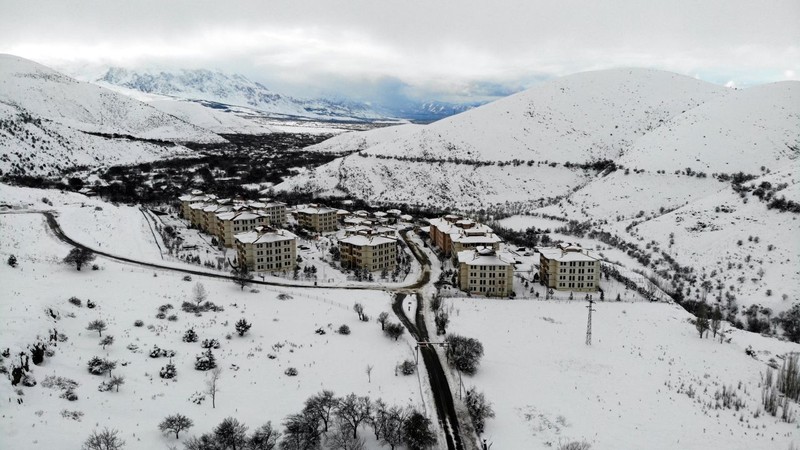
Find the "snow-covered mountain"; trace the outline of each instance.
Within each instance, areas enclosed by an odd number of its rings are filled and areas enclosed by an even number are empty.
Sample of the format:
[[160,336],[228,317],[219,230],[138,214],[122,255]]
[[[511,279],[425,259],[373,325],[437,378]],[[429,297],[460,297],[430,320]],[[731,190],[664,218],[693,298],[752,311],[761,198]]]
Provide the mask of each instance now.
[[391,114],[396,117],[400,117],[418,123],[429,123],[465,112],[486,103],[485,102],[465,103],[455,103],[434,101],[419,103],[390,108]]
[[[736,91],[673,73],[641,69],[619,69],[578,74],[557,79],[517,94],[428,125],[405,125],[337,136],[307,150],[351,154],[287,182],[284,187],[302,186],[324,192],[338,188],[375,202],[386,201],[471,207],[488,202],[519,201],[564,195],[592,180],[593,174],[572,167],[572,182],[564,184],[552,165],[583,164],[600,160],[612,160],[627,167],[670,172],[688,167],[695,171],[732,173],[741,170],[758,171],[761,165],[776,170],[797,156],[800,103],[799,83],[787,82]],[[441,187],[430,189],[427,181],[443,179]],[[450,189],[464,182],[476,189]],[[512,171],[498,161],[521,167]],[[461,170],[441,163],[459,165]]]
[[0,55],[0,169],[3,173],[34,174],[48,173],[79,165],[88,165],[130,163],[157,158],[185,151],[179,142],[225,142],[222,138],[212,132],[188,123],[132,98],[86,82],[81,82],[34,62],[10,55]]
[[359,122],[385,120],[389,119],[366,104],[344,100],[322,99],[299,99],[277,93],[260,83],[253,81],[242,75],[200,69],[194,70],[160,71],[154,70],[136,71],[112,66],[97,82],[103,84],[118,86],[146,93],[163,95],[186,100],[202,100],[227,105],[251,108],[273,118],[325,120],[330,121],[354,121]]

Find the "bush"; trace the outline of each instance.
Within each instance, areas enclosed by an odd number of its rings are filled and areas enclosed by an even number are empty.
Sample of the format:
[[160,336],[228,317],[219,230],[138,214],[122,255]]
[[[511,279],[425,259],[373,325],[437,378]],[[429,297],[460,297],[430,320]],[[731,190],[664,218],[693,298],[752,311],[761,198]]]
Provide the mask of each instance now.
[[416,369],[416,365],[410,360],[406,360],[400,365],[401,373],[404,375],[412,375],[415,373]]
[[197,370],[203,371],[207,371],[212,369],[216,367],[216,360],[210,348],[207,351],[200,355],[196,357],[195,368]]
[[141,320],[137,320],[134,322],[134,326],[137,327],[142,327],[144,324],[145,323]]
[[251,327],[253,325],[249,323],[243,318],[236,322],[235,327],[235,328],[237,332],[240,337],[244,336],[248,331]]
[[190,275],[186,275],[183,277],[183,281],[187,281],[188,282],[192,281],[192,277]]
[[486,401],[483,393],[479,392],[473,387],[467,391],[466,396],[465,403],[476,431],[479,435],[482,434],[485,428],[485,422],[487,418],[495,417],[495,414],[490,403]]
[[94,431],[92,433],[83,444],[83,450],[120,450],[124,448],[125,442],[118,436],[119,432],[117,429],[111,430],[105,428],[102,432]]
[[184,343],[185,342],[192,343],[198,341],[198,336],[192,327],[185,332],[185,333],[182,339]]
[[175,314],[168,316],[167,320],[169,321],[173,321],[174,322],[178,320],[178,319],[177,315],[173,315]]
[[162,367],[159,373],[160,377],[164,379],[171,379],[176,377],[177,373],[177,371],[175,367],[172,363],[170,363],[163,367]]
[[214,339],[204,339],[201,344],[201,347],[207,349],[219,349],[220,347],[218,340]]
[[298,374],[298,373],[297,369],[293,367],[290,367],[286,369],[284,373],[288,376],[297,376]]
[[588,450],[592,447],[590,444],[584,441],[571,441],[573,442],[562,443],[558,445],[558,450]]
[[78,298],[73,296],[68,299],[68,302],[73,305],[80,307],[82,306],[82,302],[81,299]]
[[92,309],[93,309],[97,306],[96,305],[93,301],[89,300],[87,300],[87,308]]
[[344,324],[340,326],[338,330],[338,333],[344,335],[349,335],[351,331],[348,325]]
[[10,255],[7,261],[7,263],[10,267],[15,268],[17,267],[18,263],[16,256],[12,254],[13,255]]
[[164,319],[166,318],[166,314],[162,312],[159,312],[156,316],[156,318],[160,319]]

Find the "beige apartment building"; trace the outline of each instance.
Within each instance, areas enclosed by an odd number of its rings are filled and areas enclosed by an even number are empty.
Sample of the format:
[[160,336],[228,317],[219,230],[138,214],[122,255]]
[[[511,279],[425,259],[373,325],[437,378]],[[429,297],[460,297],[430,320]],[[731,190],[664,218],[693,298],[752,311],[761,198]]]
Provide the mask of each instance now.
[[235,242],[234,237],[237,234],[253,230],[257,227],[262,227],[270,225],[268,217],[256,211],[245,210],[239,211],[232,211],[220,213],[216,217],[216,234],[221,244],[227,247],[233,247]]
[[502,239],[495,235],[490,227],[455,215],[447,215],[443,217],[430,220],[430,235],[432,243],[446,255],[456,257],[460,251],[475,249],[479,247],[490,247],[498,251]]
[[336,231],[338,227],[337,216],[337,210],[335,209],[319,206],[310,206],[297,211],[298,222],[300,226],[309,230],[320,233],[332,231]]
[[267,216],[270,224],[273,227],[278,228],[286,226],[287,220],[287,206],[285,203],[272,201],[268,201],[258,208],[259,212]]
[[472,294],[490,297],[506,297],[513,291],[513,282],[514,264],[511,258],[500,254],[495,250],[489,247],[482,247],[474,250],[465,250],[458,253],[459,281],[460,289]]
[[180,205],[180,215],[185,219],[189,220],[191,217],[191,212],[190,205],[193,203],[199,203],[207,201],[209,196],[198,190],[194,190],[187,194],[179,197]]
[[237,260],[239,264],[246,264],[250,270],[260,272],[292,271],[296,264],[296,236],[290,232],[282,229],[277,229],[270,227],[259,226],[250,231],[235,235],[235,245],[237,253]]
[[556,247],[539,248],[540,258],[540,265],[539,269],[540,283],[550,288],[562,291],[593,292],[598,290],[600,277],[600,260],[599,256],[590,251],[582,249],[579,245],[563,243]]
[[397,254],[397,244],[395,239],[389,238],[384,236],[356,234],[339,240],[340,259],[343,267],[367,269],[369,271],[375,271],[385,269],[391,270],[395,267]]

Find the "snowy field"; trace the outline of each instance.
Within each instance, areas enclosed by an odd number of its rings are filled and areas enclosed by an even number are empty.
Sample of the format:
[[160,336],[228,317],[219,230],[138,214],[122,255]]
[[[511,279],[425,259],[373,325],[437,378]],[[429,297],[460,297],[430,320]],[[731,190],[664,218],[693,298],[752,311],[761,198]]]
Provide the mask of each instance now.
[[[0,316],[4,317],[0,346],[15,355],[55,328],[69,339],[51,347],[56,352],[40,366],[30,365],[38,386],[13,388],[8,382],[0,383],[0,396],[10,399],[0,429],[3,448],[77,448],[95,427],[118,428],[131,448],[164,448],[178,444],[174,437],[162,435],[156,427],[166,414],[183,413],[196,422],[194,428],[180,438],[207,432],[227,416],[236,417],[252,429],[270,420],[277,426],[286,415],[301,411],[304,399],[326,388],[341,396],[353,392],[400,405],[411,405],[434,414],[424,387],[429,386],[425,377],[395,375],[395,365],[414,356],[408,333],[395,342],[383,336],[379,324],[359,322],[351,306],[358,300],[372,318],[390,309],[390,296],[384,292],[335,290],[289,290],[290,299],[278,300],[279,291],[264,287],[243,291],[231,282],[197,278],[190,282],[183,281],[183,274],[149,270],[98,258],[99,270],[76,270],[59,262],[70,249],[49,234],[40,215],[16,214],[0,216],[0,257],[4,261],[13,253],[20,262],[15,270],[4,263],[0,269]],[[182,343],[181,336],[192,327],[202,339],[218,339],[222,348],[213,352],[223,370],[215,409],[207,396],[200,404],[193,403],[204,389],[205,373],[193,369],[195,357],[203,351],[199,343]],[[112,374],[126,377],[118,392],[99,392],[97,386],[108,377],[89,375],[86,362],[95,355],[119,362]],[[180,311],[181,302],[191,299],[195,282],[204,284],[209,300],[225,309],[221,312],[204,312],[201,317]],[[41,386],[50,374],[78,381],[77,402],[59,398],[60,391]],[[175,351],[176,380],[163,380],[157,374],[170,360],[147,355],[154,346]],[[104,350],[97,333],[85,329],[89,321],[102,318],[109,324],[105,335],[113,335],[116,341]],[[235,334],[233,322],[246,317],[254,326],[243,338]],[[176,315],[176,321],[156,318],[160,305],[172,304],[166,315]],[[361,429],[370,449],[376,446],[368,429]],[[353,331],[349,336],[335,332],[344,323]],[[74,306],[67,301],[72,295],[81,299],[83,306]],[[63,411],[82,413],[77,423]],[[283,373],[292,366],[299,374],[292,378]],[[370,383],[364,369],[374,365]],[[93,310],[84,306],[89,299],[98,305]],[[136,319],[145,322],[143,327],[134,327]],[[320,328],[327,334],[314,333]]]
[[[585,346],[586,317],[585,302],[520,302],[500,300],[458,298],[445,300],[454,309],[448,332],[476,338],[484,344],[485,353],[476,376],[463,378],[465,387],[476,386],[494,404],[495,418],[488,420],[484,437],[499,449],[549,449],[565,442],[586,440],[594,450],[617,449],[787,449],[791,443],[800,444],[800,427],[763,414],[759,384],[769,359],[790,351],[800,351],[800,346],[740,331],[731,332],[732,342],[724,344],[708,339],[700,340],[688,314],[678,306],[659,303],[598,303],[593,318],[593,346]],[[724,386],[732,386],[746,406],[739,411],[728,409],[713,410],[714,394]],[[757,352],[757,360],[745,355],[745,348],[751,345]],[[692,399],[686,393],[690,388],[695,391]],[[760,417],[753,417],[757,409],[762,409]]]

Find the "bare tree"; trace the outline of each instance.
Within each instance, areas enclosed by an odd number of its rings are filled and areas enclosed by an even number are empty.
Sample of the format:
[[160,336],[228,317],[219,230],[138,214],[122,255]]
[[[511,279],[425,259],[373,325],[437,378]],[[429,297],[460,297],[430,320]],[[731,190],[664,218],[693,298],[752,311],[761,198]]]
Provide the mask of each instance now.
[[357,313],[359,320],[362,320],[364,308],[362,304],[357,302],[357,303],[354,304],[353,308],[356,313]]
[[404,431],[403,427],[408,417],[409,412],[407,409],[396,406],[392,406],[385,414],[383,418],[382,434],[380,442],[388,445],[394,450],[396,446],[402,445],[404,441]]
[[368,419],[371,415],[371,402],[368,396],[357,396],[351,393],[347,396],[339,400],[335,410],[336,417],[349,426],[353,433],[353,438],[358,438],[358,429],[361,423]]
[[706,313],[706,309],[704,304],[698,309],[698,313],[696,318],[695,323],[696,328],[699,333],[700,338],[703,338],[703,336],[709,329],[709,322]]
[[386,312],[381,312],[378,317],[377,320],[381,325],[383,331],[385,330],[385,326],[389,318],[389,314]]
[[95,320],[94,320],[89,323],[86,329],[90,331],[97,331],[99,334],[99,336],[102,336],[102,331],[106,330],[107,328],[105,321],[99,319]]
[[712,332],[714,338],[716,338],[717,334],[720,330],[721,325],[722,321],[722,314],[720,310],[719,306],[716,306],[711,315],[710,328]]
[[103,431],[93,431],[92,433],[83,444],[83,450],[120,450],[124,448],[125,442],[118,436],[119,431],[115,429],[111,430],[104,428]]
[[393,338],[396,342],[403,333],[405,329],[400,323],[388,323],[385,327],[384,332],[388,337]]
[[206,290],[203,284],[198,282],[195,285],[193,289],[193,297],[198,306],[207,299],[208,295]]
[[339,420],[335,429],[327,436],[326,445],[329,450],[365,450],[365,443],[364,439],[350,433],[350,423],[342,420]]
[[96,256],[93,252],[87,249],[79,248],[73,248],[69,253],[63,260],[64,263],[69,264],[75,264],[78,271],[80,271],[83,265],[87,264],[94,260]]
[[211,396],[212,402],[212,408],[215,408],[215,400],[216,396],[219,391],[219,381],[221,377],[222,372],[222,368],[216,367],[209,372],[209,376],[206,380],[206,388],[205,393]]
[[116,388],[116,392],[119,392],[119,386],[125,384],[125,380],[123,376],[111,376],[109,383],[108,382],[110,388]]
[[99,343],[105,351],[106,346],[110,345],[114,343],[114,337],[110,335],[105,336],[107,337],[102,338],[100,342]]
[[180,432],[188,429],[193,426],[193,421],[187,417],[180,414],[168,415],[159,425],[159,429],[163,432],[174,433],[177,440]]
[[368,383],[371,383],[371,373],[373,369],[373,365],[367,365],[365,371],[368,376]]
[[278,441],[280,438],[280,432],[274,429],[273,428],[271,422],[267,422],[267,423],[256,429],[248,440],[247,445],[247,450],[274,450],[277,446]]
[[231,273],[233,277],[233,282],[240,286],[241,290],[250,284],[254,277],[245,263],[241,263],[238,267],[234,268]]
[[315,418],[323,424],[324,430],[327,433],[330,422],[331,416],[338,403],[338,399],[334,395],[333,391],[324,390],[306,400],[303,412],[305,414]]

